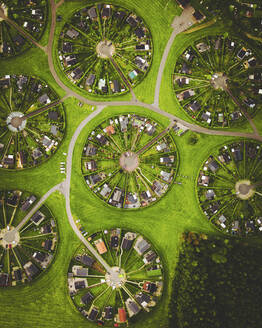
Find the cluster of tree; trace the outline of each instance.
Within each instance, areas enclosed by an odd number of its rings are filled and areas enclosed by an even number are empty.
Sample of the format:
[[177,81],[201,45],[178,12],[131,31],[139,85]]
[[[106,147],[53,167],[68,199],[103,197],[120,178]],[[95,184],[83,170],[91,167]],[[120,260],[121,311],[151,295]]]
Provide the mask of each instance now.
[[262,317],[262,313],[261,309],[262,303],[262,260],[261,253],[262,247],[260,243],[253,241],[249,242],[237,239],[228,239],[211,235],[211,236],[189,232],[184,234],[178,263],[175,272],[175,276],[172,287],[173,288],[169,311],[169,328],[184,328],[188,327],[201,328],[254,328],[261,327]]

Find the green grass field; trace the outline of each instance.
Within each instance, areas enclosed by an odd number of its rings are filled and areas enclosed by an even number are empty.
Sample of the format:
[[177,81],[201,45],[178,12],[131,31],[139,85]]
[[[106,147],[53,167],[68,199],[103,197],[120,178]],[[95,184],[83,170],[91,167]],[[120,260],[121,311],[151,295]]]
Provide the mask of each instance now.
[[[157,249],[166,265],[165,279],[166,285],[162,300],[152,314],[133,326],[139,328],[166,328],[168,319],[168,306],[171,293],[171,286],[179,248],[181,233],[188,229],[200,232],[218,232],[206,219],[200,211],[195,192],[195,181],[200,167],[214,147],[234,139],[227,137],[200,135],[197,144],[193,146],[189,145],[190,132],[181,137],[174,138],[180,155],[180,163],[177,180],[181,185],[174,184],[170,191],[156,204],[148,208],[128,212],[110,207],[95,197],[87,188],[81,172],[81,156],[83,145],[90,131],[102,120],[113,115],[135,112],[154,118],[166,127],[170,123],[166,118],[141,107],[111,107],[107,108],[84,128],[78,139],[74,152],[71,187],[71,209],[75,219],[80,219],[82,226],[90,233],[106,228],[119,227],[138,231],[151,241]],[[57,219],[60,237],[56,258],[48,271],[32,284],[21,288],[1,289],[0,296],[0,328],[34,328],[95,327],[91,323],[82,317],[70,302],[67,286],[67,273],[70,259],[80,243],[70,227],[65,210],[65,202],[63,196],[56,191],[46,202]],[[80,108],[78,99],[68,98],[64,103],[66,113],[67,127],[65,138],[61,146],[53,157],[41,166],[19,172],[9,172],[0,170],[0,189],[22,189],[34,193],[39,197],[64,179],[65,175],[60,173],[60,162],[67,158],[62,154],[67,151],[70,140],[76,128],[92,111],[92,106],[85,105]],[[151,68],[146,78],[134,89],[138,99],[147,103],[152,103],[159,64],[167,41],[172,31],[170,25],[175,15],[179,14],[180,10],[174,1],[162,0],[113,0],[114,3],[135,9],[150,28],[154,44],[154,56]],[[223,26],[219,24],[187,35],[180,35],[176,38],[169,55],[161,87],[160,108],[184,119],[189,120],[174,98],[171,81],[171,77],[177,56],[190,42],[205,34],[221,32]],[[19,57],[1,62],[0,69],[0,76],[7,74],[31,74],[38,75],[49,83],[61,97],[66,94],[55,82],[49,70],[46,54],[34,47]],[[62,15],[63,21],[57,25],[56,36],[72,10],[84,6],[82,1],[64,2],[58,13]],[[260,133],[262,133],[262,114],[260,113],[255,120]],[[131,98],[130,94],[114,98],[114,100],[127,100]],[[47,41],[48,27],[40,44],[46,45]],[[246,125],[238,130],[251,132],[250,127]]]

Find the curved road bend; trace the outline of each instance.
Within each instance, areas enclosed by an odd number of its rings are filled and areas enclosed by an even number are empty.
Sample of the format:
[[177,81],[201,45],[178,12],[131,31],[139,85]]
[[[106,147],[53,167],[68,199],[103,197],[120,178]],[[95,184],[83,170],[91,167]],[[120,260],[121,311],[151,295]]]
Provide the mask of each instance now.
[[84,127],[95,117],[103,110],[105,106],[99,106],[95,111],[90,114],[87,118],[83,120],[77,128],[70,142],[68,150],[66,170],[67,175],[66,179],[63,183],[63,192],[65,196],[66,204],[66,210],[69,222],[73,230],[78,237],[87,248],[94,256],[103,266],[109,274],[113,272],[111,268],[107,263],[98,253],[91,244],[85,238],[81,233],[78,228],[74,220],[73,216],[71,212],[70,201],[70,187],[72,167],[73,153],[75,145],[80,134]]

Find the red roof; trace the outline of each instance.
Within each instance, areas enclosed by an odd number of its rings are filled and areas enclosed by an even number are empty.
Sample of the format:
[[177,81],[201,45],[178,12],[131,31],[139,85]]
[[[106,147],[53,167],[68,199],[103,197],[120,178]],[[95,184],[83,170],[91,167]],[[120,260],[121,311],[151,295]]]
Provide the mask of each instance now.
[[126,322],[126,313],[124,308],[118,308],[118,312],[119,320],[120,323]]

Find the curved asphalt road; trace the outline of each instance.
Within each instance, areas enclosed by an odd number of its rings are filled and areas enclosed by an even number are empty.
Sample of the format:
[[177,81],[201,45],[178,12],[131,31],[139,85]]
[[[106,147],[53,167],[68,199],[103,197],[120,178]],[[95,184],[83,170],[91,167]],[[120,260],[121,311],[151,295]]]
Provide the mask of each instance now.
[[52,193],[56,191],[59,191],[64,194],[66,202],[66,210],[69,222],[75,233],[88,249],[104,267],[108,273],[113,273],[112,269],[93,247],[84,237],[79,230],[75,222],[71,211],[70,202],[70,188],[72,167],[73,153],[77,139],[84,127],[94,118],[107,106],[137,106],[146,108],[170,119],[171,123],[175,120],[181,123],[193,131],[211,135],[217,135],[252,138],[262,142],[262,136],[255,133],[249,133],[215,130],[209,129],[190,123],[160,109],[159,104],[160,88],[164,69],[170,49],[177,34],[183,31],[187,28],[184,21],[189,21],[192,15],[191,8],[183,12],[181,16],[175,18],[172,25],[174,29],[167,44],[161,61],[157,78],[155,91],[154,104],[147,104],[134,99],[130,101],[114,101],[110,102],[92,101],[76,93],[62,83],[55,71],[52,54],[52,50],[56,24],[56,10],[65,0],[61,0],[57,5],[54,0],[50,0],[52,17],[51,22],[49,41],[46,48],[34,43],[36,45],[43,50],[47,51],[49,67],[52,74],[56,82],[67,94],[63,99],[71,96],[76,98],[85,103],[92,105],[97,106],[96,110],[90,114],[87,118],[83,120],[77,128],[70,142],[67,158],[66,179],[62,182],[49,190],[25,217],[15,229],[20,230],[30,218],[33,214]]

